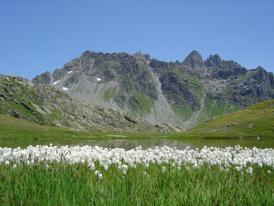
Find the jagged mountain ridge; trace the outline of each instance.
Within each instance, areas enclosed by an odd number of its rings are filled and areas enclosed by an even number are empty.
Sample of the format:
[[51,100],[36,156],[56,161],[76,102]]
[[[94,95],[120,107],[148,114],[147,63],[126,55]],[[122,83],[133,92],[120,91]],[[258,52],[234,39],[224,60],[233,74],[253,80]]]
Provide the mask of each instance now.
[[36,84],[40,84],[51,85],[64,91],[75,98],[79,100],[124,112],[133,117],[141,117],[153,124],[169,124],[188,129],[201,122],[214,116],[237,110],[242,107],[264,100],[274,98],[274,82],[273,74],[266,71],[260,67],[250,70],[246,69],[236,62],[223,60],[217,55],[212,55],[205,60],[202,57],[197,51],[193,51],[181,62],[165,62],[149,57],[151,56],[138,53],[132,55],[125,53],[107,53],[86,51],[79,57],[74,59],[63,67],[54,71],[53,73],[47,72],[36,77],[31,81]]
[[28,80],[19,77],[15,77],[0,75],[0,114],[4,114],[26,120],[46,125],[51,125],[61,127],[67,127],[76,130],[86,131],[93,130],[122,130],[139,131],[156,129],[155,127],[140,119],[132,119],[125,114],[113,110],[98,106],[89,104],[84,104],[65,93],[51,86],[41,85],[33,85],[33,83]]

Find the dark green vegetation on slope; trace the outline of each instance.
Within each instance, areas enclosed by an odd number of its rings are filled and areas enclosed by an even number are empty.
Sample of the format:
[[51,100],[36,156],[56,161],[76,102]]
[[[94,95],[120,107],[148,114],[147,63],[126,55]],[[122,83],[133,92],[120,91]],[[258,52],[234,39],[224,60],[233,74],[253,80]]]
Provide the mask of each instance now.
[[[274,175],[267,173],[268,168],[255,168],[253,175],[245,173],[242,174],[233,169],[228,172],[222,171],[215,167],[209,167],[205,166],[198,169],[193,168],[189,169],[183,167],[179,170],[166,164],[167,171],[163,173],[158,165],[152,165],[147,168],[139,164],[136,169],[130,168],[127,175],[123,175],[115,166],[111,166],[108,171],[103,171],[103,179],[99,180],[87,166],[83,165],[51,164],[48,167],[42,164],[34,166],[20,165],[16,167],[0,165],[0,204],[3,205],[115,205],[274,205]],[[147,175],[143,175],[146,171]]]

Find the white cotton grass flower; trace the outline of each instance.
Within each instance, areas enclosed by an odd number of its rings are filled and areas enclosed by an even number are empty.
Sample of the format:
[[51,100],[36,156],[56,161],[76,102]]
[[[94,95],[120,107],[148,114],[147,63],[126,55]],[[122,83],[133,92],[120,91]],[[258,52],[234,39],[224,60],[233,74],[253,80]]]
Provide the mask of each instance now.
[[123,175],[126,175],[128,170],[128,166],[125,164],[121,164],[123,165],[119,165],[121,166],[119,167]]
[[108,165],[104,165],[104,169],[106,172],[109,168],[109,166]]
[[241,171],[243,169],[239,166],[236,166],[235,169],[237,171]]
[[144,171],[144,176],[148,176],[150,175],[146,172],[148,171]]
[[95,170],[94,174],[97,176],[97,175],[101,173],[100,172],[99,170]]
[[246,170],[247,173],[251,175],[253,174],[253,168],[252,167],[248,167]]
[[96,175],[98,179],[102,180],[103,179],[103,175],[102,174],[99,170],[95,170],[94,174],[95,172],[95,177]]
[[121,165],[121,169],[124,170],[128,170],[128,166],[126,164],[122,164],[124,165]]
[[[234,168],[235,171],[251,173],[249,167],[268,167],[270,172],[274,167],[274,149],[245,148],[239,146],[222,148],[214,147],[204,147],[200,149],[193,149],[189,147],[182,149],[171,148],[167,146],[143,149],[142,147],[138,147],[128,150],[121,148],[113,148],[113,149],[87,145],[85,146],[54,146],[51,144],[48,146],[43,146],[39,145],[35,146],[29,146],[26,148],[0,148],[0,164],[6,165],[12,167],[15,163],[18,167],[21,164],[30,166],[42,163],[49,165],[52,163],[66,163],[70,165],[77,164],[87,165],[90,170],[95,172],[97,163],[105,171],[109,170],[109,166],[113,166],[120,170],[122,174],[128,174],[129,168],[135,168],[141,164],[146,169],[152,165],[159,166],[161,172],[163,173],[167,170],[166,166],[177,169],[182,168],[188,171],[194,168],[200,168],[204,166],[213,167],[217,167],[224,171],[228,171]],[[100,177],[101,172],[96,172],[99,179]]]
[[272,173],[271,170],[267,170],[267,173],[270,174]]
[[164,165],[162,168],[161,166],[161,173],[165,173],[167,169],[166,168]]
[[94,169],[95,171],[96,167],[94,163],[93,162],[89,162],[91,163],[88,163],[88,168],[93,171]]
[[98,179],[102,180],[103,178],[103,177],[102,173],[99,173],[97,177],[98,177]]
[[223,169],[225,170],[223,171],[228,172],[229,170],[229,168],[227,167]]

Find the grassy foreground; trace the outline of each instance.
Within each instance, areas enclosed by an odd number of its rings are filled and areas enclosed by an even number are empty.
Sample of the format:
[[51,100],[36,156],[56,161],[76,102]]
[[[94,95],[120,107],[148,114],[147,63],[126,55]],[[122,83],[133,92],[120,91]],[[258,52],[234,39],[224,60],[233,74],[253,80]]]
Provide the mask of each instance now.
[[15,167],[3,165],[0,166],[0,205],[274,205],[274,175],[267,172],[268,168],[255,168],[253,175],[246,173],[238,172],[232,169],[229,172],[223,171],[216,167],[205,166],[199,169],[182,167],[181,169],[167,165],[164,173],[162,167],[154,165],[147,168],[139,164],[136,169],[130,168],[127,175],[123,175],[115,166],[111,166],[106,172],[101,168],[103,175],[102,179],[97,178],[93,171],[83,164],[76,165],[60,164],[52,164],[48,166],[44,164],[30,166],[23,165]]

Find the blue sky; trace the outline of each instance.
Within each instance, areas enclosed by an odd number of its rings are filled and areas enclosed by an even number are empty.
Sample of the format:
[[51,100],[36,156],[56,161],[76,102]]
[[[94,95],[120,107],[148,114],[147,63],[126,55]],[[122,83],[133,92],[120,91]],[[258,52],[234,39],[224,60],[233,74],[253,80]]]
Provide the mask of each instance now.
[[149,54],[153,57],[167,61],[183,60],[188,53],[195,49],[199,51],[205,59],[209,54],[218,53],[222,58],[235,60],[247,68],[254,68],[260,65],[269,71],[274,72],[274,0],[232,0],[228,1],[220,0],[196,0],[189,1],[177,0],[112,0],[30,0],[0,0],[0,73],[16,75],[31,78],[45,71],[52,71],[60,67],[86,50],[109,52],[125,52],[134,53],[138,51]]

